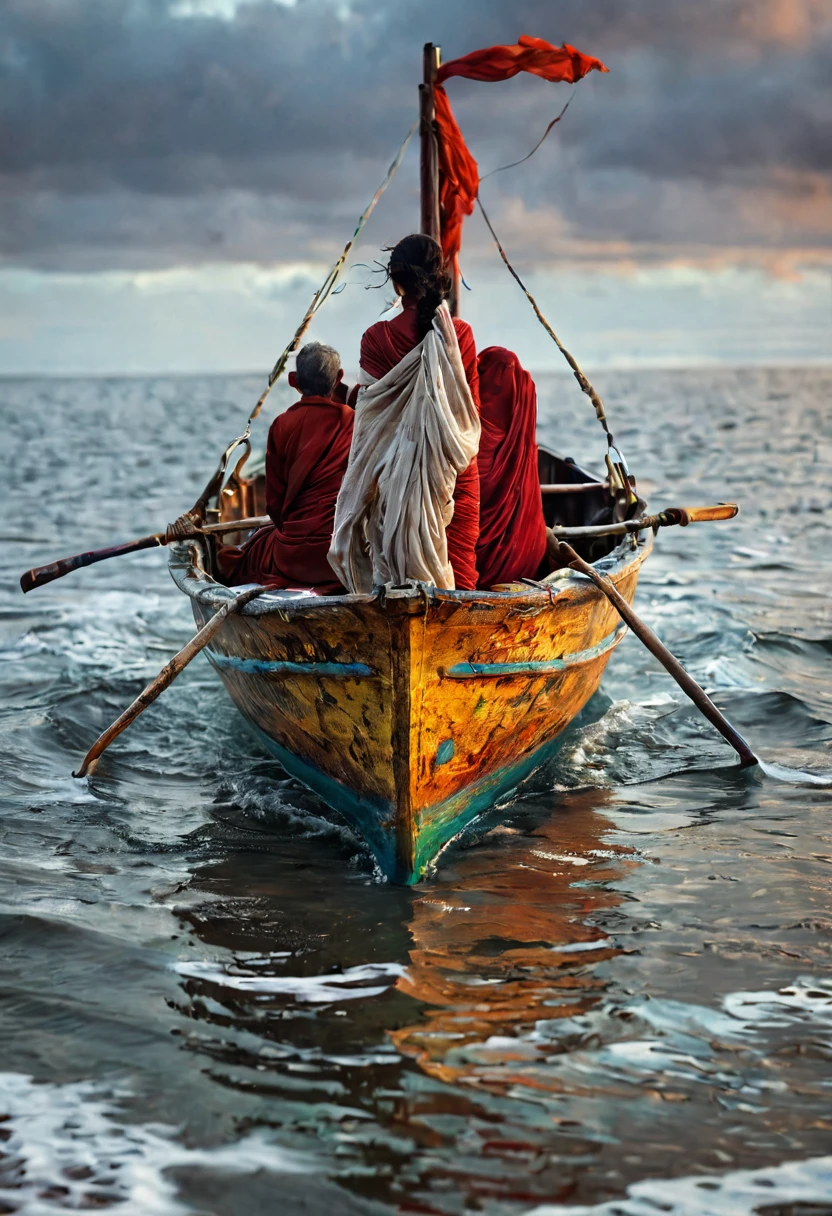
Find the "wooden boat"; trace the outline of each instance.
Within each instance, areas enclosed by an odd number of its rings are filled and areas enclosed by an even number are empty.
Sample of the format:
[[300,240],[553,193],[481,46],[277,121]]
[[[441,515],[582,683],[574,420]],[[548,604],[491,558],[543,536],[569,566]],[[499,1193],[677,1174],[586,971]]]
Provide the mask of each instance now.
[[[325,597],[293,592],[267,592],[228,618],[206,651],[240,712],[281,764],[339,811],[369,844],[386,876],[405,885],[421,879],[440,850],[476,816],[502,799],[548,757],[562,732],[593,695],[625,627],[605,596],[584,576],[565,570],[546,583],[499,591],[448,591],[422,585],[381,588],[372,594]],[[637,505],[623,488],[615,498],[573,462],[540,451],[541,484],[575,485],[576,490],[544,497],[547,523],[574,526],[620,519]],[[172,551],[171,572],[179,588],[189,596],[200,627],[234,594],[214,581],[210,541],[180,544]],[[422,230],[439,238],[439,174],[432,93],[439,53],[430,44],[425,49],[425,78],[420,90]],[[618,544],[606,538],[576,544],[582,556],[601,566],[628,601],[633,601],[640,567],[652,547],[652,532],[643,537],[627,536]],[[263,476],[242,476],[240,465],[208,505],[211,522],[250,518],[264,512]]]
[[[370,595],[319,596],[281,591],[267,592],[227,620],[206,652],[247,723],[285,768],[340,812],[372,849],[383,872],[394,882],[411,884],[423,877],[441,848],[478,815],[504,797],[550,756],[560,735],[598,688],[604,669],[626,630],[614,608],[588,578],[563,570],[546,582],[511,591],[446,591],[421,585],[380,589]],[[215,582],[208,542],[191,541],[172,550],[170,569],[177,586],[190,597],[196,622],[201,627],[234,592]],[[640,568],[651,548],[652,532],[622,539],[621,544],[598,538],[584,552],[632,603]],[[613,512],[606,490],[577,491],[545,498],[548,522],[577,525]],[[226,487],[220,516],[225,519],[243,518],[262,496],[262,479],[239,480]],[[572,464],[540,451],[542,481],[586,483],[599,480]]]

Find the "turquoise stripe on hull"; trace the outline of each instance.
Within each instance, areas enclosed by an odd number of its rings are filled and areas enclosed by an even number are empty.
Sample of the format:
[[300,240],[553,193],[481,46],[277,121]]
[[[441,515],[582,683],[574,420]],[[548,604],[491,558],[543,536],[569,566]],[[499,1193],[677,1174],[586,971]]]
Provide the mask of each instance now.
[[466,662],[455,664],[447,670],[446,675],[455,679],[467,679],[479,677],[536,676],[559,673],[569,668],[591,662],[609,653],[623,638],[627,631],[627,625],[620,625],[617,629],[594,646],[582,651],[570,653],[552,660],[499,663],[476,663]]
[[395,831],[382,826],[385,822],[393,824],[393,807],[387,800],[366,798],[321,772],[271,738],[246,716],[245,721],[254,734],[289,773],[299,779],[336,810],[371,848],[382,871],[391,882],[401,885],[412,885],[418,882],[441,850],[479,815],[492,808],[497,801],[515,788],[555,754],[561,743],[560,734],[546,741],[526,756],[487,775],[446,800],[420,811],[413,870],[403,871],[396,857]]
[[351,678],[372,676],[377,673],[366,664],[356,662],[352,663],[326,662],[295,662],[283,660],[265,660],[239,657],[205,649],[209,659],[218,670],[229,669],[250,674],[304,675],[318,678],[322,677]]
[[268,735],[244,714],[245,723],[287,772],[300,780],[343,816],[348,823],[371,848],[383,872],[391,881],[405,884],[415,880],[398,874],[395,850],[395,835],[382,827],[383,821],[392,821],[393,809],[390,803],[382,799],[374,799],[360,795],[321,771],[284,747]]
[[419,881],[444,847],[477,817],[487,811],[529,777],[556,754],[562,742],[562,732],[547,740],[527,755],[489,774],[443,802],[427,808],[420,813],[419,829],[415,845],[414,873],[407,881],[409,885]]

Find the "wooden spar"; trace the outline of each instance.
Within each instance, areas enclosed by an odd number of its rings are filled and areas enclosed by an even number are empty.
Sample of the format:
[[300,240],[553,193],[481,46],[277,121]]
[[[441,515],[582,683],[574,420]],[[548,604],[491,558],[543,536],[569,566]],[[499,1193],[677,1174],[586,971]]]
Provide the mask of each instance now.
[[434,86],[439,64],[439,48],[428,42],[423,49],[423,81],[419,88],[420,98],[420,130],[421,150],[420,169],[421,231],[439,241],[440,237],[438,147],[435,126]]
[[700,686],[685,670],[652,630],[642,621],[631,606],[618,591],[611,581],[579,556],[572,547],[564,542],[559,542],[557,555],[561,563],[586,575],[606,596],[632,631],[673,677],[682,689],[704,716],[711,722],[738,754],[743,767],[757,764],[758,760],[746,741],[725,718]]
[[[549,544],[553,554],[559,539],[586,538],[632,534],[644,530],[677,525],[683,527],[696,522],[710,522],[733,519],[739,512],[737,504],[728,503],[704,507],[676,508],[671,507],[660,513],[638,519],[609,524],[570,527],[558,526],[546,530],[550,535]],[[544,494],[547,487],[542,487]]]
[[[420,87],[421,172],[420,179],[421,203],[421,231],[441,243],[440,173],[438,140],[435,115],[435,97],[436,77],[440,62],[440,49],[431,43],[426,43],[423,50],[423,81]],[[451,268],[452,287],[448,302],[452,316],[458,315],[459,288],[458,270],[455,266]]]
[[[93,551],[89,551],[65,558],[25,572],[20,578],[20,586],[24,593],[58,579],[75,570],[115,557],[149,548],[166,545],[171,542],[166,532],[160,532],[118,545]],[[266,526],[272,522],[269,517],[257,517],[252,519],[233,520],[196,527],[195,534],[224,533],[249,530]]]
[[86,754],[78,771],[73,773],[73,777],[82,778],[87,775],[90,768],[110,745],[173,681],[219,631],[227,617],[264,591],[263,587],[248,588],[223,605],[210,620],[162,669],[154,679],[108,729],[101,734]]

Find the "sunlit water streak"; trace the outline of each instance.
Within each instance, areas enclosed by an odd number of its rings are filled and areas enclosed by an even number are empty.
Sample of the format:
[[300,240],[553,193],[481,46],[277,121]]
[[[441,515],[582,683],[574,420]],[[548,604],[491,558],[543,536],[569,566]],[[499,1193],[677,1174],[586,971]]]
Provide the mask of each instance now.
[[[412,892],[385,885],[359,841],[317,799],[280,771],[249,736],[206,662],[197,661],[113,747],[88,785],[68,775],[94,738],[193,630],[188,604],[173,589],[158,551],[91,568],[22,599],[16,580],[23,569],[60,555],[154,530],[190,503],[260,387],[255,380],[20,381],[2,384],[3,427],[12,453],[0,582],[1,772],[5,797],[0,812],[0,1210],[48,1214],[88,1205],[133,1213],[458,1212],[716,1215],[830,1212],[832,1123],[832,618],[829,543],[832,520],[832,373],[756,372],[609,374],[600,384],[622,446],[657,507],[737,499],[742,513],[734,523],[663,531],[641,581],[637,607],[762,755],[759,769],[739,770],[730,751],[631,636],[617,650],[600,692],[565,739],[559,757],[510,805],[496,809],[446,852],[433,881]],[[590,412],[569,380],[554,377],[541,385],[543,438],[566,453],[602,452]]]

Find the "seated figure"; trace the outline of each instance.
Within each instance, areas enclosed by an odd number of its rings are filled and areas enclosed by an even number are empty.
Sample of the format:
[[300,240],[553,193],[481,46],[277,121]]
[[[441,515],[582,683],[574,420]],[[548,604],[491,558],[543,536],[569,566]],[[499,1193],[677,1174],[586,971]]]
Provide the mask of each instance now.
[[534,382],[513,352],[501,347],[489,347],[480,353],[478,361],[481,424],[482,428],[478,458],[480,489],[480,531],[476,554],[480,588],[536,577],[546,552],[546,534],[538,470],[538,452],[536,440],[537,402]]
[[355,438],[350,463],[338,503],[330,562],[349,589],[368,592],[376,585],[414,580],[444,588],[474,589],[477,584],[475,549],[479,528],[479,485],[476,456],[479,439],[476,352],[470,325],[451,317],[445,300],[452,286],[440,245],[428,235],[416,234],[404,238],[392,249],[387,273],[404,305],[399,317],[374,324],[363,334],[360,356],[360,385],[357,391]]
[[289,384],[301,393],[301,399],[274,420],[269,431],[266,456],[266,505],[273,526],[263,528],[241,547],[221,546],[216,557],[220,575],[228,585],[256,583],[278,588],[312,588],[324,594],[343,590],[326,558],[332,536],[336,500],[348,462],[355,411],[334,397],[339,394],[343,373],[338,352],[320,343],[309,343],[298,352],[295,371],[288,375]]

